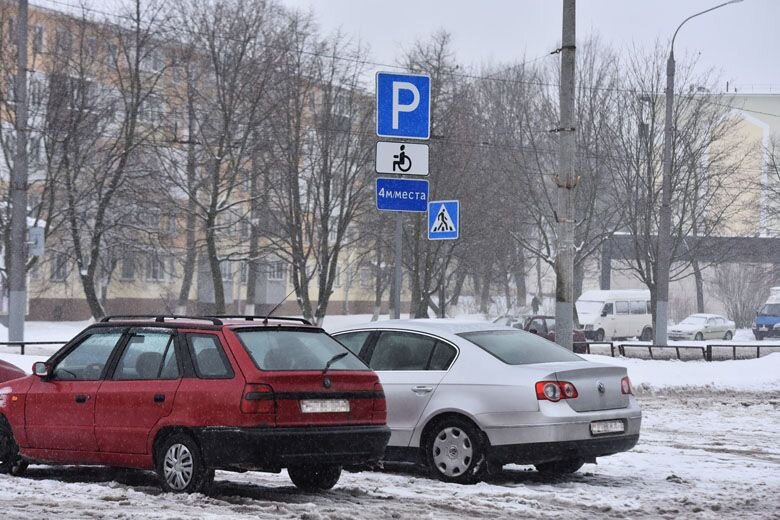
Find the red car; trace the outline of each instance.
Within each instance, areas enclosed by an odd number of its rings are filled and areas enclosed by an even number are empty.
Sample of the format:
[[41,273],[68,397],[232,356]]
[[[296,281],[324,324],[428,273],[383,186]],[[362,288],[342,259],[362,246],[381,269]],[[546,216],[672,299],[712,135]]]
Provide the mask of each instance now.
[[254,470],[277,472],[286,467],[295,486],[308,489],[329,489],[338,482],[342,465],[373,464],[382,458],[390,433],[386,425],[386,401],[379,379],[362,361],[321,329],[298,318],[231,317],[193,318],[160,316],[151,318],[111,317],[89,327],[44,363],[35,363],[32,375],[6,384],[0,392],[0,473],[21,474],[29,463],[104,465],[157,471],[164,491],[197,493],[211,483],[215,469],[239,471]]
[[26,376],[25,372],[16,366],[10,363],[0,359],[0,383],[11,380]]
[[[555,316],[536,315],[528,317],[525,321],[522,329],[541,336],[551,341],[555,341]],[[573,329],[573,351],[576,353],[587,353],[587,339],[582,329]]]

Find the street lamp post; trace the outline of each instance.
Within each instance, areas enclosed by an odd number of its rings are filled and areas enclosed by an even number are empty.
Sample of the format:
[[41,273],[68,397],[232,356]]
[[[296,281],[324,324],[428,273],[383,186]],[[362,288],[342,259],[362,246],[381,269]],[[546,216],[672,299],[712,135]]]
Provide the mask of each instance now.
[[674,42],[679,31],[684,24],[694,18],[730,4],[738,3],[744,0],[731,0],[694,14],[683,20],[674,32],[670,47],[670,51],[667,63],[667,80],[665,96],[666,100],[664,137],[662,191],[662,201],[658,231],[658,257],[656,267],[656,311],[654,344],[664,346],[667,342],[667,332],[669,280],[669,276],[672,252],[671,229],[671,181],[672,159],[674,84],[675,67],[674,50]]

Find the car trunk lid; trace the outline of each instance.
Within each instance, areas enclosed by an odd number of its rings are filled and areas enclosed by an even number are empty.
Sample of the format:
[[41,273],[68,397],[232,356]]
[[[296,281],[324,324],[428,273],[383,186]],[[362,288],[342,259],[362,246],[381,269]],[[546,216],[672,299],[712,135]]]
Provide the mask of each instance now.
[[375,399],[384,399],[376,374],[369,371],[329,371],[323,375],[322,371],[295,371],[294,372],[260,371],[247,378],[249,384],[263,384],[271,387],[275,406],[276,426],[329,425],[348,425],[372,423],[375,415]]
[[549,375],[550,379],[571,382],[577,390],[577,397],[565,400],[575,411],[582,412],[626,408],[629,404],[629,395],[622,392],[621,387],[621,380],[627,375],[626,368],[588,363],[581,367],[564,368]]

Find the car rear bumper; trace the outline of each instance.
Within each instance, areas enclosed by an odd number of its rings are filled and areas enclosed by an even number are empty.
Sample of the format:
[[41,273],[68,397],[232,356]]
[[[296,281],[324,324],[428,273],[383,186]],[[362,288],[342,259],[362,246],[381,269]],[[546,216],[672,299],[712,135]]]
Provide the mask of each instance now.
[[206,464],[214,468],[277,469],[299,464],[329,464],[350,465],[373,464],[382,458],[390,435],[389,427],[382,425],[357,426],[299,427],[269,428],[233,428],[209,427],[201,429],[198,434]]
[[536,464],[572,458],[589,460],[629,450],[637,444],[639,438],[638,434],[603,437],[573,441],[547,442],[493,446],[490,451],[491,457],[502,464],[514,463],[519,464]]

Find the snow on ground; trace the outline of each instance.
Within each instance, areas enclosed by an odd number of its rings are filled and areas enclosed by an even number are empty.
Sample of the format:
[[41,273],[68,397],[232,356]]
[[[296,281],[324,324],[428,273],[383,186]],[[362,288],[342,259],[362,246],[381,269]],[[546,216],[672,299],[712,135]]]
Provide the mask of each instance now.
[[725,393],[713,398],[707,394],[641,396],[644,415],[641,441],[632,451],[601,459],[598,465],[589,464],[570,477],[546,481],[530,468],[513,466],[475,486],[461,486],[434,481],[414,467],[396,466],[382,472],[345,473],[335,489],[321,493],[305,493],[294,488],[284,473],[277,475],[251,472],[243,474],[218,472],[215,486],[208,495],[181,496],[161,493],[152,473],[93,468],[33,466],[25,478],[0,477],[0,509],[6,519],[61,516],[67,518],[262,518],[338,519],[555,518],[620,518],[777,519],[780,508],[780,451],[776,437],[780,427],[780,395]]
[[[545,480],[529,467],[509,466],[488,481],[472,486],[458,486],[433,480],[414,466],[392,466],[382,472],[344,473],[336,489],[318,494],[302,492],[293,487],[285,473],[277,475],[252,472],[241,474],[218,472],[215,486],[208,495],[181,496],[161,493],[153,473],[100,468],[32,466],[25,478],[0,477],[0,510],[4,519],[59,516],[67,518],[205,518],[396,519],[493,518],[617,518],[780,519],[780,443],[780,352],[752,360],[706,362],[649,360],[590,355],[586,359],[626,366],[637,390],[643,411],[642,437],[634,450],[601,459],[567,478]],[[73,324],[52,324],[50,331],[28,331],[28,336],[68,340],[87,324]],[[370,315],[327,318],[326,329],[370,320]],[[44,356],[23,356],[0,351],[0,356],[29,371],[32,362]]]

